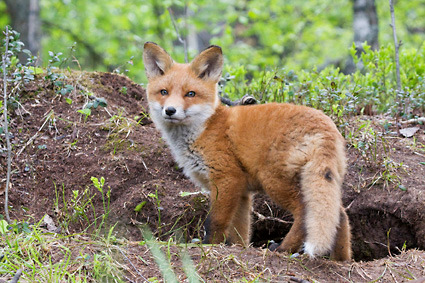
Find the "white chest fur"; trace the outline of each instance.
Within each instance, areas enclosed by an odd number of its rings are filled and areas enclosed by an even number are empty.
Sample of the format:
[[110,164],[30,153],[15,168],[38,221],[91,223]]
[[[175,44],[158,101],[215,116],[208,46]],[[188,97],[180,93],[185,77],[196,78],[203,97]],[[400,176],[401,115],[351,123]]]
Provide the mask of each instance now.
[[184,114],[188,116],[185,123],[170,123],[164,120],[159,105],[152,103],[150,105],[152,119],[169,146],[174,157],[179,166],[183,168],[184,173],[198,186],[204,189],[208,189],[208,169],[200,153],[195,151],[193,148],[193,144],[203,131],[206,120],[213,114],[214,110],[212,107],[193,107]]
[[198,137],[201,132],[200,129],[192,129],[186,126],[175,126],[163,133],[165,138],[170,146],[172,152],[179,166],[183,167],[185,174],[189,175],[190,178],[190,172],[196,172],[202,174],[207,174],[207,169],[202,158],[200,154],[192,149],[192,145]]

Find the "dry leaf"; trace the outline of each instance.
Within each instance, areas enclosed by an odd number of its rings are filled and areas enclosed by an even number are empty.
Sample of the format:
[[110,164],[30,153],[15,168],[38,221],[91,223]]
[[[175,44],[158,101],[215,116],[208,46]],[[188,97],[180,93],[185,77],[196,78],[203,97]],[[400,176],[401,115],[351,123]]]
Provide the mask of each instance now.
[[405,128],[400,130],[400,132],[404,137],[409,138],[413,136],[420,128],[418,127],[408,127],[410,128]]
[[58,233],[58,229],[55,225],[52,218],[48,215],[46,214],[43,219],[44,222],[47,226],[47,230],[50,232]]

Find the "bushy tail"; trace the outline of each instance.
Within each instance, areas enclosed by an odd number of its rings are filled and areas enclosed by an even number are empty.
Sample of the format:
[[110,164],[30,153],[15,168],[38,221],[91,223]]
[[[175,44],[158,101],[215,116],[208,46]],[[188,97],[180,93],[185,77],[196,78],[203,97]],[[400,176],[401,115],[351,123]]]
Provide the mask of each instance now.
[[316,158],[306,164],[303,168],[301,175],[301,189],[305,206],[305,223],[306,235],[304,247],[304,251],[312,257],[328,254],[334,246],[337,234],[338,227],[340,224],[340,215],[342,204],[341,185],[345,169],[344,165],[345,163],[344,156],[332,158]]

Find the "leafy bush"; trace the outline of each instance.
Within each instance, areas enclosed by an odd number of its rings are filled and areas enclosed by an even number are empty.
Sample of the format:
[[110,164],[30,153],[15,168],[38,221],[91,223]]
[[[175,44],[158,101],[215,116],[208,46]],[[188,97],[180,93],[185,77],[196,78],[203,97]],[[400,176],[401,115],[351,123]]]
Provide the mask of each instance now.
[[338,119],[342,117],[364,113],[365,108],[371,108],[373,112],[382,113],[390,112],[391,114],[411,119],[416,113],[424,113],[425,91],[425,44],[419,49],[402,49],[400,55],[402,84],[403,88],[399,91],[397,90],[395,74],[394,49],[392,45],[383,46],[377,51],[371,50],[369,46],[364,45],[365,52],[359,59],[355,57],[354,45],[351,49],[354,61],[358,67],[357,71],[350,75],[345,75],[337,68],[330,66],[320,71],[316,69],[309,71],[293,71],[282,68],[273,70],[263,71],[257,76],[249,80],[250,72],[244,67],[227,67],[225,75],[221,83],[223,94],[233,99],[239,98],[246,94],[254,95],[260,102],[287,102],[310,106],[321,109],[326,113]]

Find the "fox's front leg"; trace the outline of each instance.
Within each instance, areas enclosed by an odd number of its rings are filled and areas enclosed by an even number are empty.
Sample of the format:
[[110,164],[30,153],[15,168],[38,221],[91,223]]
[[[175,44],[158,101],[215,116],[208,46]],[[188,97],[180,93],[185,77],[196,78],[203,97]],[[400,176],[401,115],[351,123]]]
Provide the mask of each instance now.
[[248,246],[250,242],[251,220],[252,194],[246,191],[241,198],[235,214],[234,214],[232,222],[229,227],[228,232],[230,238],[232,243],[237,244],[244,246]]
[[[240,242],[239,239],[232,239],[231,235],[236,235],[229,230],[234,228],[232,224],[237,213],[242,204],[241,203],[246,197],[246,186],[245,181],[241,178],[229,177],[221,180],[215,179],[212,181],[210,194],[211,200],[211,206],[209,215],[206,222],[206,235],[203,242],[206,244],[213,243],[220,243],[225,242],[227,243]],[[240,232],[249,235],[249,227]],[[243,240],[246,241],[247,236],[242,235]]]

